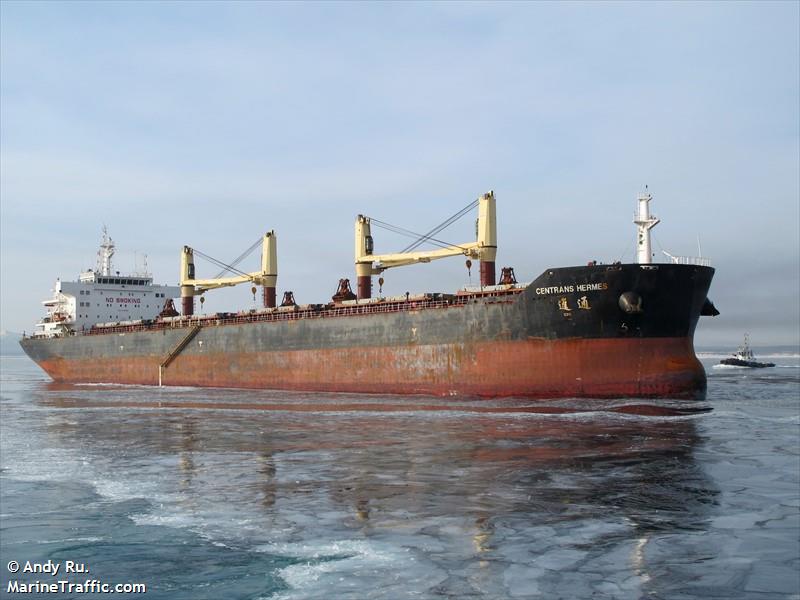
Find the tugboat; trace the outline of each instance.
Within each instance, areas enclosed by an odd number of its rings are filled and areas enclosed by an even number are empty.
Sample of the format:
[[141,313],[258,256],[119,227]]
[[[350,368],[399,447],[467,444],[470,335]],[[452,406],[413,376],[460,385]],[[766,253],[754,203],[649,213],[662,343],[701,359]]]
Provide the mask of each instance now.
[[745,334],[743,343],[731,357],[721,360],[719,364],[731,366],[753,368],[759,368],[774,367],[775,363],[766,363],[757,361],[749,345],[749,335]]

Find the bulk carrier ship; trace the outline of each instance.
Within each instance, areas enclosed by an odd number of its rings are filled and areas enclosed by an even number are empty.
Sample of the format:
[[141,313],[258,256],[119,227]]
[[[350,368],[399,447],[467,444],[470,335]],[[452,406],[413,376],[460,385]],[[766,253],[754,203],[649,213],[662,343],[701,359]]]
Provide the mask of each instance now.
[[[650,194],[640,194],[634,221],[637,231],[637,262],[549,268],[528,284],[517,283],[512,268],[505,268],[496,282],[497,239],[494,194],[489,192],[471,204],[478,207],[477,241],[429,250],[375,255],[371,226],[383,223],[359,214],[355,224],[356,293],[344,278],[330,303],[298,305],[287,291],[280,306],[276,306],[277,244],[274,231],[262,236],[261,271],[211,279],[196,279],[193,248],[182,248],[180,286],[155,286],[148,274],[122,276],[112,271],[113,242],[104,234],[96,270],[82,273],[77,282],[56,282],[54,298],[44,302],[47,314],[33,335],[20,340],[24,351],[55,381],[243,388],[470,397],[554,398],[559,397],[703,397],[707,376],[694,351],[693,335],[700,316],[719,314],[707,297],[714,270],[707,259],[670,256],[670,263],[654,264],[649,232],[660,220],[650,214]],[[480,286],[456,291],[373,298],[373,277],[391,268],[449,257],[460,256],[480,261]],[[213,289],[244,283],[262,287],[263,308],[235,313],[195,314],[195,299]],[[418,241],[435,241],[436,228]],[[175,310],[173,300],[179,298],[182,315]]]

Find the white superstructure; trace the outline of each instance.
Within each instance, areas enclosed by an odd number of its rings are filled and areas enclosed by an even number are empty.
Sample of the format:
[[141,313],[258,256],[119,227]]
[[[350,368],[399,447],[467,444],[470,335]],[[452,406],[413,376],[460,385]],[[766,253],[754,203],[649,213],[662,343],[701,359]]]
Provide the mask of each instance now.
[[124,275],[112,270],[112,257],[116,247],[104,228],[96,268],[81,272],[78,281],[56,281],[53,298],[43,301],[47,314],[36,326],[34,337],[54,337],[87,331],[94,325],[108,323],[127,323],[155,319],[164,308],[166,301],[180,296],[180,286],[153,285],[152,276],[144,270],[140,273]]

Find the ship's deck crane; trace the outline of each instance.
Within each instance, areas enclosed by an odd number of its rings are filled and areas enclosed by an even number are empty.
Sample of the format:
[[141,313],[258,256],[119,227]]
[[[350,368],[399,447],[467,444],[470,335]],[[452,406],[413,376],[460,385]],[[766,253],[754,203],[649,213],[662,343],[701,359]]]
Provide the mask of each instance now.
[[201,295],[207,291],[223,287],[228,287],[250,282],[254,284],[263,286],[263,303],[265,307],[274,308],[276,304],[277,258],[277,244],[275,232],[270,230],[262,238],[261,270],[257,272],[245,273],[236,276],[205,279],[195,279],[194,250],[187,246],[183,247],[181,257],[181,274],[180,283],[181,287],[182,315],[192,315],[194,311],[194,296]]
[[372,275],[377,275],[389,268],[419,263],[427,263],[437,259],[461,255],[480,260],[480,274],[481,286],[495,285],[495,261],[497,248],[496,209],[494,193],[490,191],[478,199],[479,215],[478,213],[477,241],[456,245],[451,245],[437,250],[395,253],[391,254],[373,254],[374,244],[371,233],[370,218],[359,214],[355,223],[355,261],[357,280],[357,294],[359,300],[371,297]]

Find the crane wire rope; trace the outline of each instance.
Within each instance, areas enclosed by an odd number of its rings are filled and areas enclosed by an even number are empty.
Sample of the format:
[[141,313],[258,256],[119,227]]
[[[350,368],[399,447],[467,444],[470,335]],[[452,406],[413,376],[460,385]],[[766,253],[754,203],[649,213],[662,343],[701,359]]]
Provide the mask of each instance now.
[[193,253],[198,256],[212,263],[219,267],[222,267],[225,271],[229,271],[245,277],[249,277],[249,274],[242,271],[230,265],[225,264],[221,261],[203,253],[199,250],[193,249]]
[[413,237],[415,241],[400,252],[405,253],[413,250],[425,242],[444,248],[461,247],[461,245],[446,242],[433,237],[433,236],[451,225],[479,204],[477,199],[426,233],[420,234],[379,220],[374,218],[369,218],[372,223],[379,227],[395,233],[409,237]]
[[479,204],[479,200],[475,200],[437,226],[432,229],[402,251],[403,253],[411,251],[430,239],[439,232],[448,227],[458,220]]
[[230,268],[234,268],[250,255],[258,246],[262,244],[262,239],[260,236],[253,244],[238,257],[231,262],[229,267],[227,266],[214,277],[216,278],[220,278],[226,273],[230,271]]
[[[422,238],[422,234],[416,233],[370,217],[370,222],[380,228],[402,235],[416,239]],[[444,248],[458,246],[457,244],[453,244],[440,240],[431,237],[428,241],[432,244]]]

